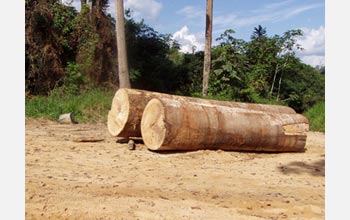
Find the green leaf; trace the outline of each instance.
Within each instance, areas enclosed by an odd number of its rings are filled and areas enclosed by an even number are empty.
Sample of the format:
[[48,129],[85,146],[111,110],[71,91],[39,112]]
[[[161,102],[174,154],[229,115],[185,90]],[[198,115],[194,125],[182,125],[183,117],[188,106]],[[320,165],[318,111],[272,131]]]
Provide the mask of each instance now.
[[238,76],[236,71],[231,71],[230,74],[231,77],[239,80],[240,81],[242,81],[242,79]]
[[222,74],[223,70],[222,69],[218,69],[213,71],[216,75],[218,75]]
[[227,64],[223,65],[223,69],[228,72],[231,72],[233,68],[233,65],[230,63],[225,63]]

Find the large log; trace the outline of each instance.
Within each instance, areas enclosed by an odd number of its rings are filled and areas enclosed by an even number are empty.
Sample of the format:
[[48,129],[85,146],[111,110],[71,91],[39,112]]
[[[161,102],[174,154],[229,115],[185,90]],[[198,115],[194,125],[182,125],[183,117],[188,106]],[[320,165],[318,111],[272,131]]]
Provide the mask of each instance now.
[[161,93],[132,89],[121,88],[116,92],[111,105],[111,109],[108,114],[108,119],[107,123],[110,134],[114,136],[125,137],[141,137],[141,131],[140,126],[142,114],[145,107],[150,100],[154,98],[166,98],[178,100],[190,100],[191,102],[195,102],[212,105],[210,104],[246,109],[250,111],[259,111],[279,113],[295,114],[296,113],[292,108],[284,106],[274,105],[256,104],[233,102],[220,101],[196,98],[172,95]]
[[194,102],[190,100],[178,100],[163,98],[155,98],[148,103],[143,113],[141,124],[141,129],[142,137],[146,146],[151,150],[186,150],[213,149],[251,151],[281,152],[304,151],[307,134],[309,127],[307,118],[300,114],[293,114],[271,113],[260,111],[253,111],[236,107],[222,106],[214,104]]

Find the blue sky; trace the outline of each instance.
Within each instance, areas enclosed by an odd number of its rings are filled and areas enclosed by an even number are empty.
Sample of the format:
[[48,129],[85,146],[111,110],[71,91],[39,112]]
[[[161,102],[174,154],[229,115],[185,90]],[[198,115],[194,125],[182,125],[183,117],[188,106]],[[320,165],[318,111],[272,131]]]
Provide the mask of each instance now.
[[[260,24],[265,27],[269,36],[272,36],[276,34],[281,35],[286,31],[292,29],[302,29],[305,35],[299,39],[299,43],[303,46],[304,51],[296,53],[302,61],[313,66],[320,65],[324,65],[325,61],[325,4],[324,0],[248,0],[241,1],[235,0],[213,0],[213,45],[216,44],[215,39],[228,28],[232,29],[236,32],[234,36],[241,39],[248,40],[254,28]],[[172,34],[181,45],[182,52],[190,52],[193,45],[199,50],[204,50],[205,13],[206,0],[124,0],[124,7],[132,10],[132,16],[137,20],[144,19],[146,23],[160,33],[167,34]],[[115,0],[111,0],[108,12],[115,16]],[[80,4],[80,0],[74,0],[72,4],[79,10]]]

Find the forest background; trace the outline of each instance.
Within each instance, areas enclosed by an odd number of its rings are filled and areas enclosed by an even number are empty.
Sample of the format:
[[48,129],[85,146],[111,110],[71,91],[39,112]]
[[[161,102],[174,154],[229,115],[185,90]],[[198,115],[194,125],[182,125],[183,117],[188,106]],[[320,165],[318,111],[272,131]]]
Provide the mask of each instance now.
[[[26,117],[44,117],[56,120],[61,113],[72,112],[80,122],[105,122],[107,113],[110,108],[112,98],[119,85],[115,20],[107,11],[109,0],[81,1],[81,11],[79,12],[73,7],[62,4],[56,0],[25,0],[25,65]],[[234,29],[227,29],[215,40],[217,44],[212,49],[212,63],[209,81],[208,98],[221,100],[270,104],[287,105],[306,115],[309,119],[312,130],[324,131],[325,111],[325,67],[313,67],[303,63],[296,55],[296,51],[304,49],[297,43],[297,38],[303,35],[302,30],[287,30],[279,35],[268,36],[266,27],[259,25],[254,28],[249,41],[236,38]],[[192,53],[182,53],[178,42],[173,39],[172,35],[159,33],[143,21],[134,21],[131,10],[125,10],[125,29],[131,85],[134,88],[187,96],[201,97],[204,53],[193,48]]]

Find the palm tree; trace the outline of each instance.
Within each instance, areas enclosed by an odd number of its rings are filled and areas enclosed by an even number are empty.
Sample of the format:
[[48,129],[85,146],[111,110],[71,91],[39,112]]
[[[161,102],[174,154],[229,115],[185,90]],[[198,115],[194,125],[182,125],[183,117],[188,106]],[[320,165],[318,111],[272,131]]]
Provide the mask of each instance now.
[[264,28],[260,25],[257,26],[259,27],[254,27],[253,35],[250,37],[253,39],[259,39],[263,37],[266,37],[266,28]]
[[213,0],[207,0],[206,5],[206,27],[205,38],[206,40],[205,45],[204,58],[203,77],[203,82],[202,95],[207,97],[208,93],[208,85],[209,77],[211,62],[211,53],[212,33],[212,20],[213,4]]
[[119,84],[119,88],[131,88],[129,76],[129,74],[127,56],[125,37],[124,20],[124,11],[123,0],[116,0],[116,27],[117,37],[118,59],[118,66]]

